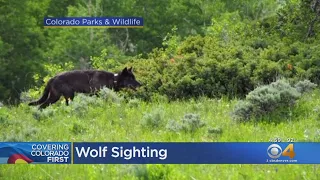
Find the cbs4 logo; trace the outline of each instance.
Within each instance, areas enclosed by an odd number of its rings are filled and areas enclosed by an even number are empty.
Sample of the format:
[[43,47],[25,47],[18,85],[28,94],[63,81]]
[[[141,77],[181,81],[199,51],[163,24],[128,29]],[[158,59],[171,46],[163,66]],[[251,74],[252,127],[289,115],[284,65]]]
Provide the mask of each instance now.
[[289,159],[291,159],[295,157],[294,146],[293,144],[289,144],[282,152],[282,148],[277,144],[273,144],[268,147],[267,152],[270,158],[271,158],[275,159],[280,157],[281,156],[287,156],[291,158]]

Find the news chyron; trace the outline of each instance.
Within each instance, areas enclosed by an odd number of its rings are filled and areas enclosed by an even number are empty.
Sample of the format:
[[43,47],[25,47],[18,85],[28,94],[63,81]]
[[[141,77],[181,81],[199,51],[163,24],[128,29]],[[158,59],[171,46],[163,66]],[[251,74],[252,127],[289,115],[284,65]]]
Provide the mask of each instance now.
[[271,142],[0,142],[0,164],[99,164],[320,164],[320,159],[318,153],[320,150],[320,143],[314,142],[287,142],[273,141]]

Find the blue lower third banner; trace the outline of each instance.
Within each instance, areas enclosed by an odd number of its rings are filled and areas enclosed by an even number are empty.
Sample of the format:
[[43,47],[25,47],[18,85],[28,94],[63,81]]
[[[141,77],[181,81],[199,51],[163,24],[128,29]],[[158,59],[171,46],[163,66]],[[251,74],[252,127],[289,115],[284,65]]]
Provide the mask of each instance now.
[[320,164],[320,143],[264,143],[246,143],[242,142],[234,143],[178,143],[163,142],[159,143],[129,142],[73,142],[2,142],[0,145],[0,164],[16,164],[20,163],[37,164]]
[[134,142],[136,143],[73,143],[73,163],[76,164],[320,164],[320,143],[236,143],[140,143]]
[[49,28],[143,28],[143,23],[144,25],[143,18],[141,17],[71,17],[55,18],[45,17],[44,20],[44,27]]
[[0,142],[0,164],[22,164],[20,163],[29,164],[71,164],[72,160],[71,157],[72,143],[68,142],[11,142]]

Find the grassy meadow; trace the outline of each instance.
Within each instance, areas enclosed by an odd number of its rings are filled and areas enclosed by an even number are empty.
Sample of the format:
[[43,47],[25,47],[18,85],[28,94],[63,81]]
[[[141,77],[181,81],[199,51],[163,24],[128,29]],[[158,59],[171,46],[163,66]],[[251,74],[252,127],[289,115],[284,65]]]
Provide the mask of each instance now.
[[[293,138],[297,141],[320,141],[320,91],[316,90],[300,98],[295,107],[290,110],[289,116],[271,115],[258,122],[239,123],[231,119],[231,113],[237,100],[230,100],[226,98],[218,99],[201,98],[187,101],[175,101],[169,102],[164,98],[159,97],[148,103],[136,99],[124,100],[111,91],[105,96],[99,97],[92,97],[78,94],[73,102],[67,107],[62,100],[42,111],[38,111],[36,107],[29,107],[25,102],[16,107],[1,106],[0,111],[0,135],[1,141],[49,141],[98,142],[267,142],[272,138],[278,137],[284,139]],[[267,179],[320,179],[319,165],[34,165],[2,165],[0,169],[0,179],[139,179]],[[197,126],[195,131],[179,131],[172,128],[172,122],[179,122],[189,114],[199,122],[204,122],[205,126]]]

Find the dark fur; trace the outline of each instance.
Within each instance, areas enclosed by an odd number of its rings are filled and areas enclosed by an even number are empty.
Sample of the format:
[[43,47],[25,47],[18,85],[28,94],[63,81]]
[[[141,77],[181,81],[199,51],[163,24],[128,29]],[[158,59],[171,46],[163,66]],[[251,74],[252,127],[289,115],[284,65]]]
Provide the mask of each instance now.
[[111,89],[118,91],[123,88],[130,88],[134,89],[142,85],[136,80],[131,68],[124,68],[116,77],[115,74],[109,72],[96,70],[81,70],[66,72],[60,74],[50,79],[45,88],[42,97],[37,101],[29,103],[28,105],[40,105],[40,109],[46,108],[48,106],[58,101],[63,95],[66,101],[66,105],[69,105],[69,97],[72,101],[76,93],[80,93],[95,94],[104,86]]

